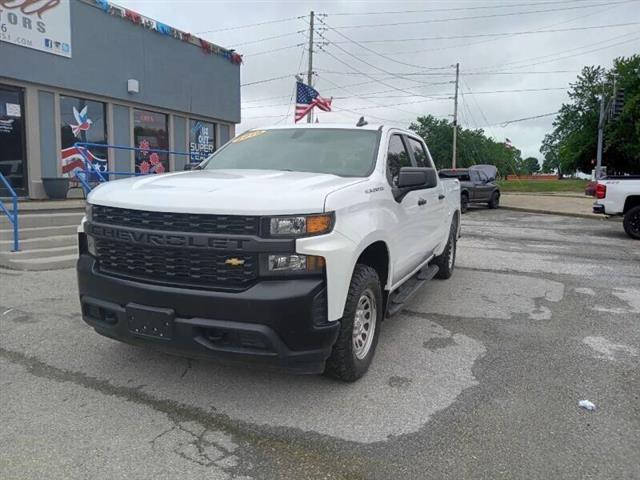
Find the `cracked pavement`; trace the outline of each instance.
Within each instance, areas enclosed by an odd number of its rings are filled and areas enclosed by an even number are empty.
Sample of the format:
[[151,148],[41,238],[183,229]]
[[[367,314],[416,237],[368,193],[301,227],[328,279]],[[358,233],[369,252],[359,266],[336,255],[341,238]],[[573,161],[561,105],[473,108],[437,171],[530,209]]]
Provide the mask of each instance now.
[[[183,358],[121,344],[98,335],[80,319],[74,270],[46,272],[0,272],[0,479],[135,479],[192,478],[222,479],[505,478],[640,478],[640,366],[640,243],[626,238],[619,223],[499,210],[473,209],[464,216],[456,271],[449,281],[430,281],[400,314],[383,323],[378,349],[370,372],[356,384],[344,384],[319,376],[297,376]],[[589,399],[597,405],[596,413],[579,409],[578,400]]]

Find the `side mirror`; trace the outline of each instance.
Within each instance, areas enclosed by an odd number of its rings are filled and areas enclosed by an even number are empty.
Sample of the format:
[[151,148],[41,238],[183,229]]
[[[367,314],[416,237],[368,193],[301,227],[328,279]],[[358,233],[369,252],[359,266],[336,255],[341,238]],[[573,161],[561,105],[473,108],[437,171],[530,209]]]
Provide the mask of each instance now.
[[397,188],[402,189],[422,189],[437,187],[437,174],[436,169],[420,167],[404,167],[400,169],[397,184]]
[[436,187],[438,182],[438,175],[436,169],[421,167],[404,167],[399,170],[397,185],[393,190],[396,201],[400,202],[410,191],[432,188]]

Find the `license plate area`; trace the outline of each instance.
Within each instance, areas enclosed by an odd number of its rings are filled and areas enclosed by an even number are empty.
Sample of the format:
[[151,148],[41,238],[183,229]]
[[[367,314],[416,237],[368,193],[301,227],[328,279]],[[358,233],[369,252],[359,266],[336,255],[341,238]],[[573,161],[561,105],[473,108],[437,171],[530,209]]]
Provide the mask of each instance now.
[[149,307],[129,303],[126,307],[126,312],[128,327],[130,332],[136,335],[161,339],[170,340],[172,337],[175,313],[173,309]]

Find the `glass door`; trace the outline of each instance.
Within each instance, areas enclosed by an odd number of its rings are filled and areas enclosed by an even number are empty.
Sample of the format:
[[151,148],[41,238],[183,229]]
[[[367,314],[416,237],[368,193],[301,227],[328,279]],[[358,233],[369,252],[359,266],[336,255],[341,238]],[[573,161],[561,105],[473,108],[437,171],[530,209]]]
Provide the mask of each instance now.
[[[27,170],[25,140],[23,90],[15,87],[0,85],[0,172],[9,182],[19,196],[27,196]],[[2,182],[0,182],[0,197],[8,197],[9,193]]]

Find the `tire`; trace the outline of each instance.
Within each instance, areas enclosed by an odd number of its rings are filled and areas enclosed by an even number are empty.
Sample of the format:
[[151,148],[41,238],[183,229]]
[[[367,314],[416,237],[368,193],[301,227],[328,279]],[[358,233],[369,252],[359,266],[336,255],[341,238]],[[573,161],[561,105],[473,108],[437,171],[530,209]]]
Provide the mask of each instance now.
[[630,209],[625,213],[623,221],[623,225],[624,229],[628,236],[636,240],[640,240],[640,205]]
[[457,250],[457,236],[458,220],[456,217],[451,225],[448,242],[442,254],[435,258],[432,263],[438,266],[440,268],[434,277],[438,279],[446,279],[450,278],[455,267],[455,261]]
[[499,202],[500,196],[499,192],[495,191],[492,195],[490,200],[488,203],[488,208],[491,209],[495,209],[499,207]]
[[[376,271],[371,267],[361,264],[357,264],[354,271],[348,293],[344,314],[341,320],[340,331],[329,358],[326,363],[325,374],[334,378],[347,382],[356,381],[366,373],[372,361],[378,341],[380,326],[384,314],[382,292],[380,280]],[[367,336],[366,324],[367,320],[369,324],[368,332],[374,331]],[[360,330],[359,337],[354,336],[354,330]]]
[[462,195],[461,193],[461,213],[465,213],[468,211],[469,203],[469,198],[467,193],[463,193]]

